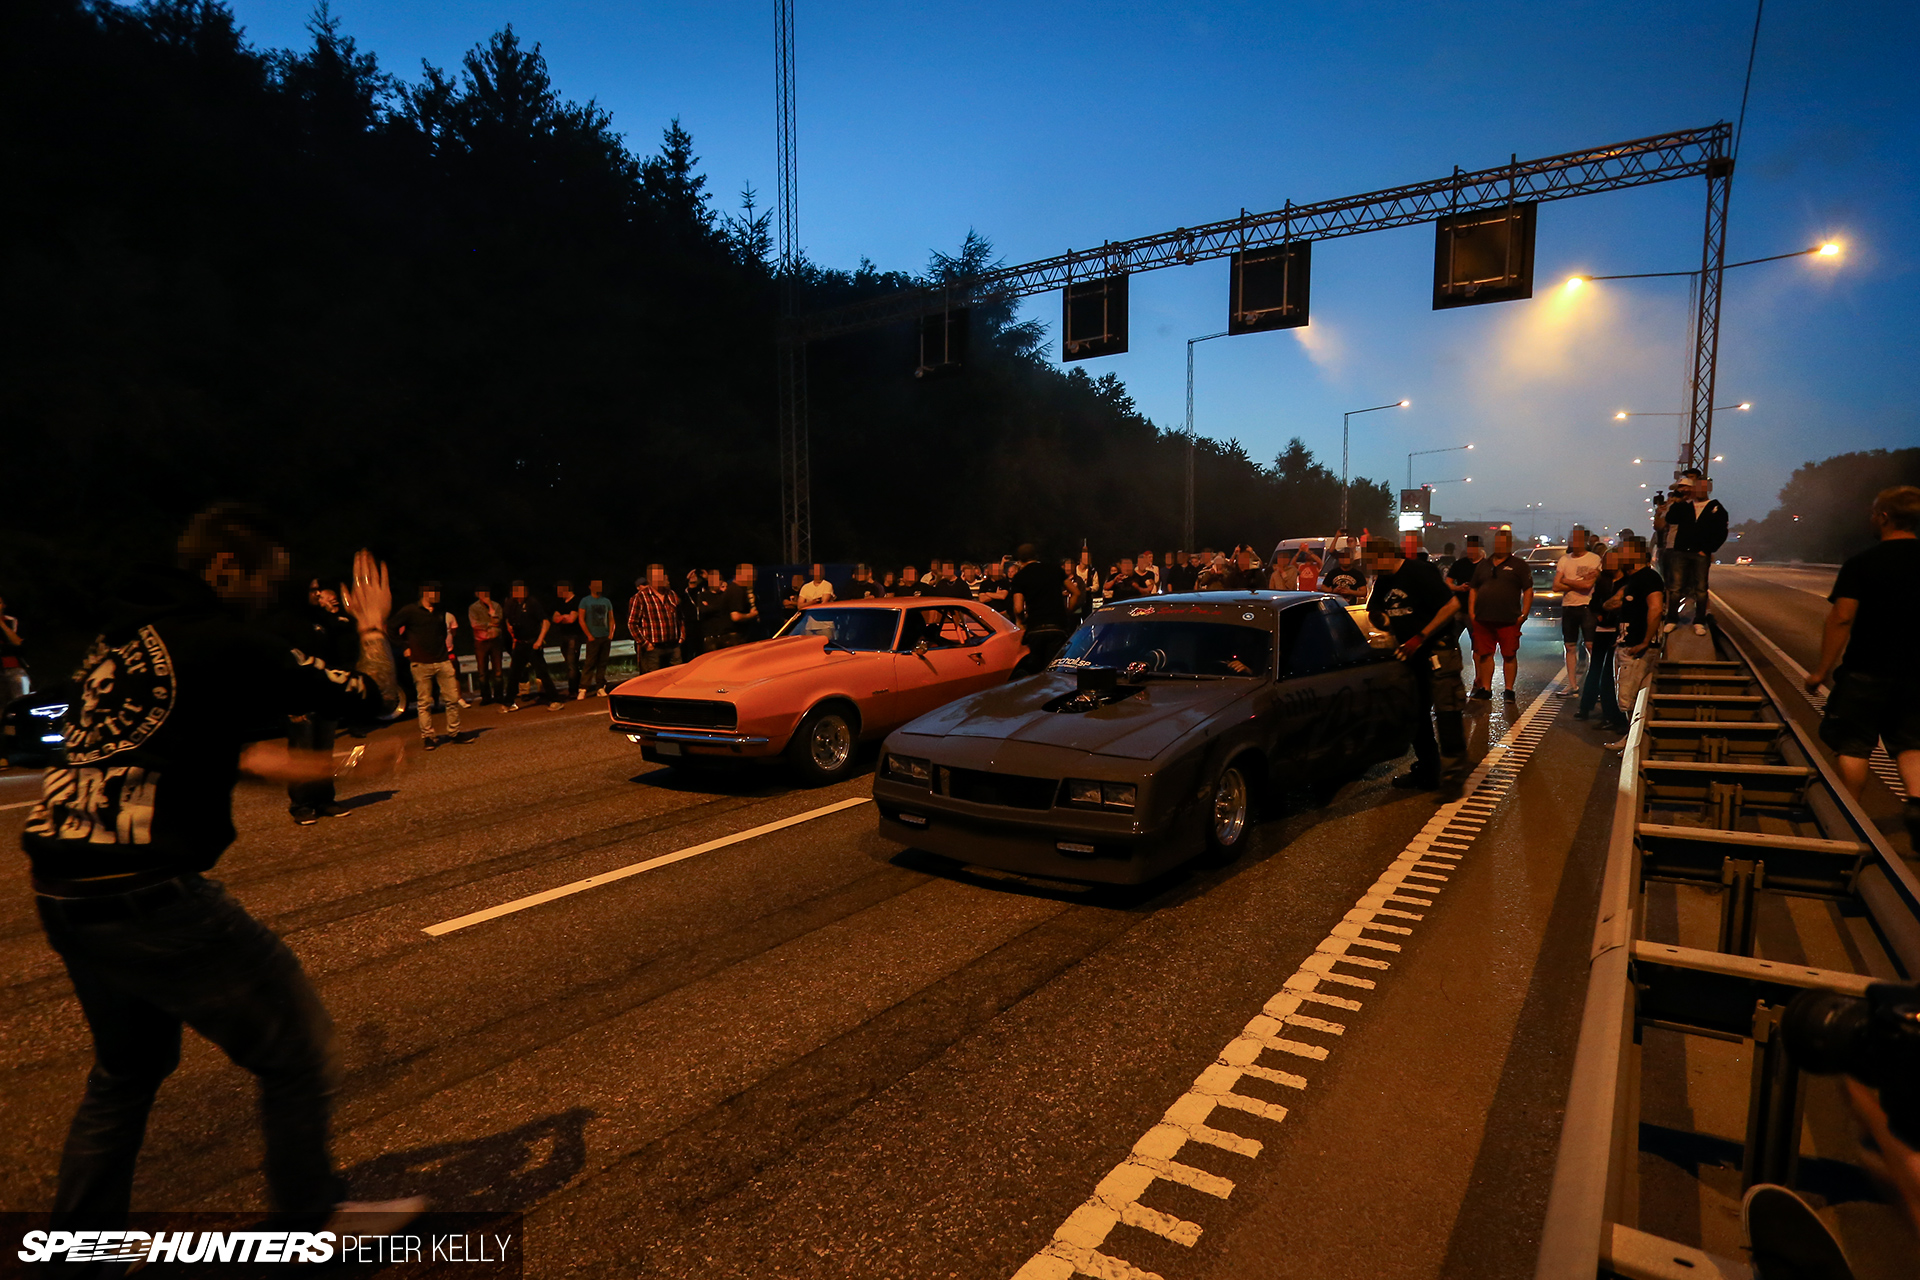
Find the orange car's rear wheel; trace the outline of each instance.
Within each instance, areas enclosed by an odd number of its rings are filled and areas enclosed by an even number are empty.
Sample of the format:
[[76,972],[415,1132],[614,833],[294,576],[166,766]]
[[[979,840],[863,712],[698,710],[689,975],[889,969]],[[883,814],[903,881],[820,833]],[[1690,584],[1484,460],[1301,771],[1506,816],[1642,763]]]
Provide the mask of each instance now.
[[829,705],[816,708],[807,715],[796,730],[787,749],[790,762],[803,779],[816,785],[836,782],[850,775],[854,771],[858,733],[851,711],[841,706]]

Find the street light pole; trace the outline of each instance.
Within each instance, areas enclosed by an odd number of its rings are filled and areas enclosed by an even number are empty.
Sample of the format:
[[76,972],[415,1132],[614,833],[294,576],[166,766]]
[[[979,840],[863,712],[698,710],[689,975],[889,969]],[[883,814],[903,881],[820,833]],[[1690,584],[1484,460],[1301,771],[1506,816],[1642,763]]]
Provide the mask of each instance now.
[[1196,343],[1228,336],[1226,331],[1188,339],[1186,345],[1186,432],[1188,444],[1185,493],[1184,549],[1191,552],[1197,549],[1195,545],[1195,459],[1194,398],[1194,347]]
[[1413,457],[1456,451],[1472,450],[1475,446],[1470,443],[1466,445],[1427,450],[1410,452],[1408,456],[1407,486],[1410,490],[1413,486],[1412,477],[1413,472],[1412,461]]
[[1348,528],[1349,508],[1349,455],[1350,417],[1360,414],[1398,407],[1408,407],[1411,400],[1403,399],[1396,402],[1357,410],[1347,411],[1343,414],[1342,483],[1340,525],[1342,529]]

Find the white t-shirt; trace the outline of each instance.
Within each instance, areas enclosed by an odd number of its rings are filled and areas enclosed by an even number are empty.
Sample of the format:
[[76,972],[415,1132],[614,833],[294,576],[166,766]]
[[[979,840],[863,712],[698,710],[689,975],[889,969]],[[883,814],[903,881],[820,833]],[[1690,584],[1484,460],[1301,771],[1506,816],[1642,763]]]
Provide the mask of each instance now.
[[[1564,554],[1556,561],[1556,578],[1570,582],[1589,574],[1596,580],[1602,565],[1601,557],[1591,552],[1585,552],[1579,555]],[[1578,607],[1588,605],[1591,600],[1591,591],[1568,588],[1563,596],[1562,607]]]
[[798,598],[801,605],[809,605],[827,602],[834,598],[834,589],[829,581],[823,579],[817,582],[810,580],[801,587]]

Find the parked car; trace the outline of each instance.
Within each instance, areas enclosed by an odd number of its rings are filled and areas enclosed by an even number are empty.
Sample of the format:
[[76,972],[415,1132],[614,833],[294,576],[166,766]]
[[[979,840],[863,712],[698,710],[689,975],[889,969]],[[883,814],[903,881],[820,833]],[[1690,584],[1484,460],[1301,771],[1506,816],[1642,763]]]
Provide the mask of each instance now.
[[771,639],[707,653],[684,664],[637,676],[620,684],[610,696],[611,728],[641,745],[643,759],[667,764],[736,759],[785,758],[803,778],[815,783],[833,782],[853,772],[858,742],[875,739],[955,698],[1004,683],[1027,651],[1021,629],[985,605],[963,600],[881,598],[803,608]]
[[71,683],[65,684],[19,696],[0,706],[0,759],[14,766],[38,767],[63,764],[65,751],[61,726],[73,692]]
[[1553,586],[1558,556],[1554,560],[1545,562],[1534,561],[1527,563],[1533,579],[1534,592],[1529,617],[1551,618],[1558,619],[1562,614],[1564,593]]
[[1143,883],[1208,850],[1227,857],[1241,850],[1262,806],[1283,785],[1326,786],[1405,752],[1416,685],[1407,666],[1366,639],[1340,601],[1319,592],[1196,592],[1122,602],[1095,611],[1044,673],[961,698],[900,728],[887,737],[873,791],[882,836],[962,862],[1063,879],[1126,884]]
[[1569,551],[1566,545],[1549,544],[1527,548],[1520,558],[1530,563],[1546,562],[1550,565],[1555,563]]

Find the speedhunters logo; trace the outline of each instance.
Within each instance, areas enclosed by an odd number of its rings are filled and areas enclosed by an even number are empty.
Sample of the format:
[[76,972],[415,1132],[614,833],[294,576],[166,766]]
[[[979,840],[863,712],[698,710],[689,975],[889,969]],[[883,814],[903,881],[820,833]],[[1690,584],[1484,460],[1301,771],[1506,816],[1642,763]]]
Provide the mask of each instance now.
[[378,1276],[409,1280],[520,1280],[524,1248],[518,1214],[431,1211],[391,1234],[357,1234],[350,1220],[326,1224],[333,1229],[276,1229],[257,1215],[213,1213],[157,1213],[133,1215],[134,1226],[111,1230],[53,1229],[45,1214],[0,1214],[6,1229],[0,1240],[0,1275],[71,1276],[75,1280],[138,1274],[142,1280],[191,1275],[237,1280],[294,1273],[326,1277]]
[[337,1238],[334,1232],[262,1231],[214,1232],[184,1231],[152,1233],[141,1231],[28,1231],[16,1256],[25,1263],[64,1261],[68,1263],[130,1261],[327,1263],[335,1258]]

